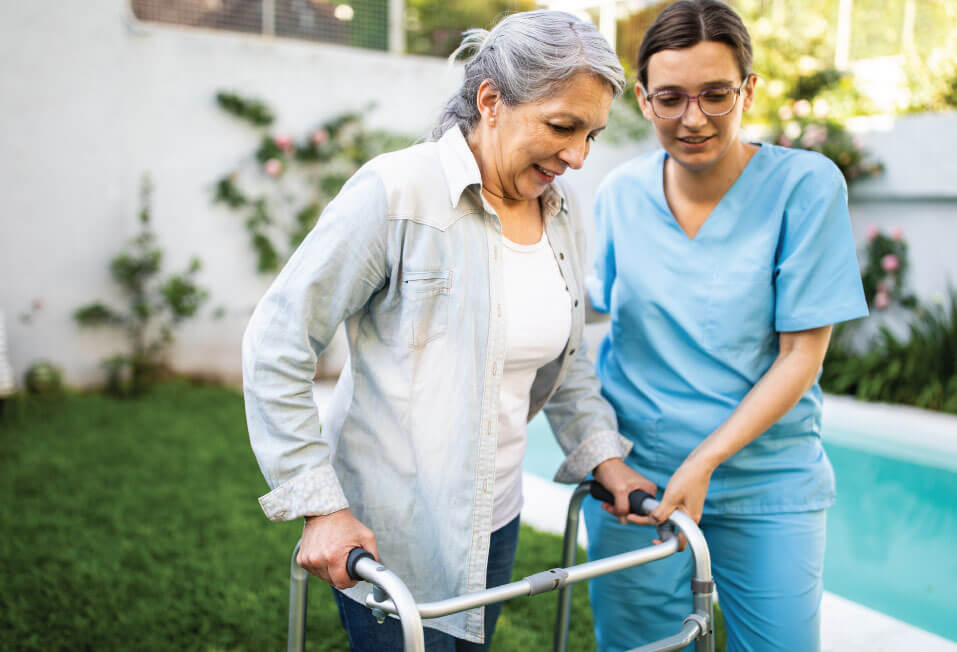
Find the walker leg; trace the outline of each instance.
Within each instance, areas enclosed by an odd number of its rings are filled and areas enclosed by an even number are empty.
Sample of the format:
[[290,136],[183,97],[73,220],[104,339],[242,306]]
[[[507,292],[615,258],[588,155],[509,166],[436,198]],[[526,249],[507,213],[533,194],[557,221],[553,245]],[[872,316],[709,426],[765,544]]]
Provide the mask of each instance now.
[[[568,509],[563,545],[563,554],[561,568],[568,568],[575,564],[577,552],[577,541],[582,501],[589,491],[587,484],[580,484],[573,493]],[[566,652],[572,602],[572,584],[566,584],[558,590],[558,608],[555,626],[553,652]]]
[[301,541],[296,544],[292,555],[290,576],[289,623],[287,646],[287,652],[304,652],[307,596],[307,581],[309,574],[296,563]]
[[714,641],[713,630],[714,624],[713,595],[713,591],[709,593],[695,593],[693,596],[693,605],[696,613],[702,615],[707,619],[708,629],[707,633],[698,637],[695,641],[695,652],[714,652]]

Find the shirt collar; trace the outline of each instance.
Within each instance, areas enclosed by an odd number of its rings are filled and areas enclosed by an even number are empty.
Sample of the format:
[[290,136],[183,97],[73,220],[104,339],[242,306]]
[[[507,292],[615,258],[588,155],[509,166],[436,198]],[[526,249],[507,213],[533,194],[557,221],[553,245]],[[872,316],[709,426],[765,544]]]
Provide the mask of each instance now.
[[463,192],[469,187],[475,185],[481,185],[481,174],[474,156],[458,126],[453,126],[444,133],[438,141],[439,157],[447,183],[450,200],[453,207],[457,206]]
[[[446,131],[438,141],[439,156],[446,180],[451,206],[457,206],[464,191],[469,187],[476,186],[477,196],[481,185],[481,174],[474,156],[459,126],[453,126]],[[567,210],[567,204],[562,190],[555,181],[546,187],[541,199],[543,217],[546,222],[560,212]]]

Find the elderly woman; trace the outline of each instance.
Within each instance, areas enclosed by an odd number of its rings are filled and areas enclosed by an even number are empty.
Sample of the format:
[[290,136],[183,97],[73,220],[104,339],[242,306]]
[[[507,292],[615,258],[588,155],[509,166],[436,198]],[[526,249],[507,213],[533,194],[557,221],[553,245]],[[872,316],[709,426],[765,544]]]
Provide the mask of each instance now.
[[[257,306],[243,343],[244,390],[251,442],[271,491],[259,500],[271,520],[306,519],[298,563],[334,586],[341,619],[354,650],[401,649],[399,626],[393,619],[379,626],[361,603],[370,587],[350,581],[344,566],[351,548],[366,547],[403,578],[418,601],[431,601],[508,582],[514,557],[522,502],[521,471],[527,421],[543,408],[567,457],[555,476],[559,482],[577,482],[591,472],[615,494],[618,514],[623,519],[630,490],[655,488],[622,462],[630,444],[618,434],[614,412],[603,398],[581,340],[584,315],[584,243],[579,208],[557,177],[584,164],[591,142],[605,126],[611,100],[622,91],[625,79],[616,55],[593,26],[565,12],[539,11],[510,15],[490,31],[471,30],[460,49],[473,50],[461,89],[450,99],[430,142],[378,157],[355,173]],[[501,605],[426,621],[426,644],[429,650],[486,650]],[[325,423],[321,425],[310,393],[316,361],[341,321],[346,322],[351,358],[338,384]]]

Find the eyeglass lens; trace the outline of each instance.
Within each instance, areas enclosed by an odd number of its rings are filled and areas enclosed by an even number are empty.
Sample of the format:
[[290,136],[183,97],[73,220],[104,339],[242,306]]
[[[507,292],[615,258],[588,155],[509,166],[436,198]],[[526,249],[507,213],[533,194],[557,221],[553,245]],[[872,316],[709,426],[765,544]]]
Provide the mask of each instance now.
[[[720,88],[705,91],[698,95],[696,100],[702,112],[710,116],[720,116],[728,113],[733,109],[737,96],[735,89],[727,88]],[[652,96],[652,107],[656,115],[662,118],[677,118],[684,114],[690,101],[689,95],[676,91],[662,91]]]

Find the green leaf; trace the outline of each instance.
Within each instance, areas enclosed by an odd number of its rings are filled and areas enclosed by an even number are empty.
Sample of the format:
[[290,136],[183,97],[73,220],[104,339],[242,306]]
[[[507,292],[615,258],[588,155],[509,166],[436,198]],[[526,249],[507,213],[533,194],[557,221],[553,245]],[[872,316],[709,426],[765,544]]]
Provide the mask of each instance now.
[[266,126],[274,122],[274,115],[271,109],[261,100],[244,98],[235,93],[221,91],[216,94],[217,104],[225,111],[256,126]]
[[160,291],[173,315],[177,320],[194,315],[200,306],[207,298],[207,293],[198,287],[195,283],[185,276],[181,275],[176,275],[169,278],[162,286]]
[[74,319],[83,326],[117,325],[121,325],[125,322],[123,316],[101,303],[93,303],[81,307],[75,310],[73,314]]
[[248,201],[245,195],[239,189],[231,175],[221,178],[216,184],[214,198],[214,203],[224,203],[231,208],[235,209],[244,206]]

